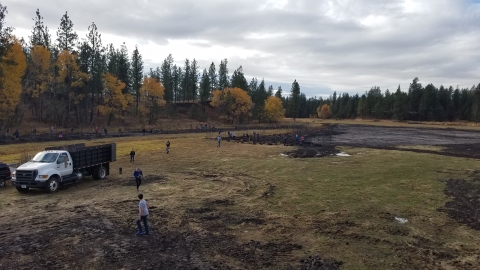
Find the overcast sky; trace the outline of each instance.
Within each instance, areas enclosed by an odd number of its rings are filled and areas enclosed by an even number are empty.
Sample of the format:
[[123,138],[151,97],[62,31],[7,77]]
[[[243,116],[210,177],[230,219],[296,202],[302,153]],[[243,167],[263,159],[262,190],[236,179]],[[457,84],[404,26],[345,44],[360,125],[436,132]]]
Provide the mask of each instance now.
[[137,43],[145,63],[146,70],[157,67],[171,52],[177,64],[183,66],[184,58],[196,58],[202,70],[214,62],[217,68],[221,60],[227,57],[230,76],[241,64],[248,81],[254,76],[277,88],[280,84],[285,92],[290,92],[292,82],[296,79],[307,96],[329,96],[333,91],[363,94],[373,86],[379,86],[383,90],[395,91],[399,84],[405,92],[414,77],[419,77],[421,84],[468,87],[480,83],[480,0],[236,0],[162,0],[44,0],[40,1],[24,0],[1,1],[8,9],[6,24],[15,27],[15,34],[28,40],[37,7],[54,40],[62,16],[67,11],[80,37],[85,37],[88,26],[94,21],[102,35],[102,44],[112,43],[118,48],[124,41],[131,53]]

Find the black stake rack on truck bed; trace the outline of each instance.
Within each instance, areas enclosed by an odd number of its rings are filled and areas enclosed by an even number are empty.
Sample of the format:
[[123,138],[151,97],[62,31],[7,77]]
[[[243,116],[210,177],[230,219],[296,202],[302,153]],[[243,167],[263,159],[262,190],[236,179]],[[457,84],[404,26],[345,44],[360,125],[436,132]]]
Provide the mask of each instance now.
[[73,169],[81,169],[94,166],[111,162],[116,161],[116,143],[111,143],[113,144],[108,144],[93,146],[86,147],[85,144],[79,144],[45,148],[46,151],[53,150],[64,150],[69,152],[73,162]]

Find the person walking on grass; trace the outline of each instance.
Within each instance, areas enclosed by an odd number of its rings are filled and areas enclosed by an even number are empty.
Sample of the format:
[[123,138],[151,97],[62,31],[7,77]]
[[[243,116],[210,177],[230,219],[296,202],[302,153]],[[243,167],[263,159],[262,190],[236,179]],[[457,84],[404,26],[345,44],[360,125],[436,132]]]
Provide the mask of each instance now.
[[143,173],[141,169],[140,168],[136,168],[136,169],[133,174],[134,177],[136,182],[137,191],[139,191],[139,188],[141,184],[143,177]]
[[[136,222],[138,229],[136,235],[150,235],[149,231],[148,222],[147,218],[149,214],[149,212],[148,208],[149,208],[148,204],[144,198],[143,200],[143,194],[139,194],[138,197],[140,201],[139,204],[139,214],[138,218]],[[145,232],[144,233],[141,223],[142,221],[145,228]]]
[[220,132],[217,137],[217,147],[220,147],[221,143],[221,137]]
[[135,152],[133,148],[130,153],[130,162],[134,162]]
[[168,154],[169,153],[170,145],[170,141],[168,140],[166,144],[166,153]]

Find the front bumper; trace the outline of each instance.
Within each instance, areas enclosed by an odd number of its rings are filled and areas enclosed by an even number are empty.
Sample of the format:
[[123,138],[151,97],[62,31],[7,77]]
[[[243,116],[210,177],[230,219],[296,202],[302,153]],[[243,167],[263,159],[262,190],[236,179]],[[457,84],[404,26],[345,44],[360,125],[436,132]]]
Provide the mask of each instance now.
[[11,182],[13,186],[21,188],[44,188],[48,186],[47,181],[17,181],[12,179]]

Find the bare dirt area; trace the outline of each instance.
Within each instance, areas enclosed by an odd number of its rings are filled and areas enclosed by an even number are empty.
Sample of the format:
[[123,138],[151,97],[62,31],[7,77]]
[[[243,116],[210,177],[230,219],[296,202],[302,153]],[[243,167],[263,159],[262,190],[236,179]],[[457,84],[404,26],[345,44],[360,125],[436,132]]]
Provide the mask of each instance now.
[[[304,247],[289,238],[266,241],[247,241],[235,235],[233,227],[246,227],[245,234],[269,227],[269,217],[261,210],[238,210],[239,205],[243,204],[242,196],[229,196],[229,194],[252,196],[259,200],[265,200],[274,195],[274,187],[268,183],[261,185],[250,176],[242,174],[202,173],[179,174],[170,176],[195,185],[212,185],[215,192],[210,192],[194,204],[177,202],[175,206],[164,205],[164,198],[147,198],[150,205],[149,223],[151,228],[151,235],[135,236],[134,219],[137,213],[138,200],[134,199],[137,193],[134,189],[134,183],[127,177],[98,181],[87,179],[80,183],[65,187],[53,196],[36,189],[20,195],[10,188],[6,199],[12,197],[0,215],[0,239],[1,269],[263,269],[271,267],[286,269],[339,269],[340,262],[317,255],[304,258],[295,253]],[[165,175],[149,175],[145,180],[144,189],[162,189],[171,180]],[[107,196],[102,192],[116,187],[124,187],[130,191],[109,192]],[[125,192],[130,193],[133,199],[122,199]],[[188,191],[184,190],[180,196],[188,196]]]

